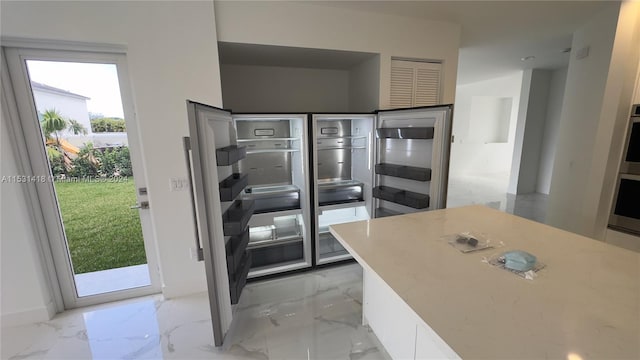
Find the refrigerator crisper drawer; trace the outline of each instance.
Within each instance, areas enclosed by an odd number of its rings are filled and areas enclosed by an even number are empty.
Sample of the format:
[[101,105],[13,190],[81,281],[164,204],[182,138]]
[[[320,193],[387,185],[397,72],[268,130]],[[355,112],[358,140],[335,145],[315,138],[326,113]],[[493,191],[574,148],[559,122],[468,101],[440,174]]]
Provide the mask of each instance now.
[[304,258],[304,248],[302,238],[300,241],[292,242],[266,247],[262,247],[248,250],[252,255],[253,262],[251,267],[257,268],[275,265],[296,261],[302,261]]
[[431,169],[427,168],[408,166],[398,165],[385,163],[375,164],[375,170],[377,174],[390,176],[402,178],[419,181],[429,181],[431,178]]
[[216,149],[216,160],[218,166],[226,166],[231,165],[246,157],[246,147],[239,147],[235,145],[231,145],[223,148]]
[[398,212],[388,209],[380,207],[375,209],[375,217],[378,218],[393,216],[400,215],[403,213]]
[[235,275],[235,274],[240,268],[242,258],[246,250],[247,246],[249,242],[249,230],[248,228],[239,235],[234,236],[229,239],[226,245],[227,265],[228,273],[230,277]]
[[233,304],[237,304],[239,300],[242,290],[246,284],[247,277],[252,264],[252,254],[246,251],[244,256],[239,269],[235,276],[233,278],[230,276],[229,288],[230,292],[231,302]]
[[302,241],[302,230],[301,225],[298,221],[296,216],[284,216],[286,217],[274,218],[274,224],[265,226],[251,227],[249,237],[250,237],[249,246],[251,249],[290,242]]
[[376,129],[376,131],[378,138],[403,139],[433,139],[434,133],[434,127],[407,127],[405,128],[380,128]]
[[297,186],[291,185],[286,185],[284,186],[258,187],[248,188],[242,196],[243,199],[252,199],[255,203],[255,208],[254,213],[263,213],[296,209],[300,209],[300,190]]
[[320,206],[327,205],[331,205],[343,203],[363,201],[363,190],[364,184],[360,182],[351,180],[322,183],[318,185],[318,202]]
[[405,190],[384,186],[378,186],[373,189],[373,196],[376,198],[396,203],[417,209],[424,209],[429,207],[429,195],[407,191]]
[[234,173],[219,183],[220,201],[231,201],[235,199],[243,189],[247,186],[248,182],[248,175],[244,174]]
[[250,220],[254,210],[254,202],[250,200],[236,200],[231,206],[223,215],[223,232],[225,236],[231,236],[238,235],[245,230]]

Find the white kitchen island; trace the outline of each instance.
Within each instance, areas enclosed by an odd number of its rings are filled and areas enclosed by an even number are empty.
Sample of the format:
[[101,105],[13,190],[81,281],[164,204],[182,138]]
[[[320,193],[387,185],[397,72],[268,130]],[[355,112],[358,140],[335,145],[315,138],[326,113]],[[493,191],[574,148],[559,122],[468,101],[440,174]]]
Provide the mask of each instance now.
[[[640,359],[640,254],[482,206],[470,206],[335,225],[331,227],[331,232],[362,266],[364,274],[363,321],[369,325],[393,359],[435,358],[500,359]],[[483,258],[506,251],[515,249],[530,252],[546,265],[532,281],[483,262]],[[466,231],[485,234],[495,246],[504,243],[502,247],[463,254],[446,242],[443,236]]]

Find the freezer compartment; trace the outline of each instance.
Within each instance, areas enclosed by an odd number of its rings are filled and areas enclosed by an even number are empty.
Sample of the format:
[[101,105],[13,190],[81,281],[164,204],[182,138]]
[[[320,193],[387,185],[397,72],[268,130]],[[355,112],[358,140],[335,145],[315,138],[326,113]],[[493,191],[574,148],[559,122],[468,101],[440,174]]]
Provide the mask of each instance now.
[[318,187],[318,202],[320,206],[338,204],[343,203],[363,201],[363,193],[364,183],[353,180],[341,180],[337,181],[331,181],[319,182]]
[[327,231],[319,233],[319,247],[320,259],[324,259],[339,256],[347,255],[348,251],[343,247],[331,233]]
[[252,254],[249,252],[245,252],[243,259],[241,262],[239,269],[235,276],[233,278],[230,276],[229,286],[231,301],[232,304],[237,304],[241,295],[242,290],[246,284],[247,277],[250,269],[252,265]]
[[402,215],[402,213],[388,209],[381,207],[375,209],[375,217],[378,218],[387,217],[391,216]]
[[216,149],[216,160],[218,166],[226,166],[231,165],[246,157],[246,147],[239,147],[235,145],[231,145],[223,148]]
[[375,170],[377,174],[402,178],[419,181],[430,181],[431,177],[431,169],[427,168],[392,164],[386,163],[375,164]]
[[401,139],[433,139],[434,133],[434,127],[400,127],[398,128],[380,128],[376,129],[376,131],[378,138]]
[[233,201],[248,184],[248,175],[244,174],[234,173],[219,183],[220,201]]
[[227,265],[228,273],[230,277],[235,276],[236,272],[240,270],[240,267],[243,256],[245,253],[247,246],[249,242],[249,231],[248,227],[245,231],[238,235],[232,237],[227,241],[226,245]]
[[241,234],[246,228],[253,214],[255,203],[251,200],[236,200],[231,206],[223,215],[223,232],[225,236],[233,236]]
[[284,185],[282,186],[254,187],[247,188],[242,195],[242,199],[252,199],[255,203],[255,214],[297,209],[301,209],[300,200],[300,189],[294,185]]
[[376,198],[396,203],[417,209],[424,209],[429,207],[429,195],[399,189],[386,186],[378,186],[373,189],[373,196]]

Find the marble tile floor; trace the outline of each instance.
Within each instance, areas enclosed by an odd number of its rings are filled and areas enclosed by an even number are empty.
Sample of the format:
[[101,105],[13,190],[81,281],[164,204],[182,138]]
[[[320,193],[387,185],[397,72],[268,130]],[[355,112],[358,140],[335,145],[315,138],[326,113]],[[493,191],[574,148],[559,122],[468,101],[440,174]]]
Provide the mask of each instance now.
[[1,359],[270,359],[344,359],[355,360],[390,359],[369,328],[361,325],[362,271],[357,263],[287,277],[248,284],[236,308],[235,321],[222,348],[214,348],[206,293],[166,301],[159,295],[67,311],[49,321],[25,326],[2,329]]
[[151,283],[147,264],[131,266],[79,274],[74,275],[78,296],[86,296],[105,293],[119,290],[135,288],[150,285]]
[[537,193],[514,195],[506,192],[507,185],[503,183],[492,181],[490,177],[476,176],[468,176],[466,177],[450,178],[449,182],[447,200],[447,207],[456,207],[475,204],[481,204],[538,222],[545,223],[547,201],[548,195]]

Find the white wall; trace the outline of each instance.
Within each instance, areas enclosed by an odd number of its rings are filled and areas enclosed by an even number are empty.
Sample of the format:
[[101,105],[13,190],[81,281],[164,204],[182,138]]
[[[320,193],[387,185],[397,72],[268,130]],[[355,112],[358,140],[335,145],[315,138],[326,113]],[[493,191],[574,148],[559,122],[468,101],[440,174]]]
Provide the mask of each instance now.
[[[450,176],[456,178],[471,176],[478,176],[490,178],[498,184],[503,185],[506,192],[510,172],[517,116],[519,105],[522,80],[522,71],[507,76],[458,86],[456,96],[453,124],[454,142],[451,149]],[[485,115],[472,113],[472,104],[485,97],[502,100],[511,99],[511,109],[507,142],[495,143],[489,143],[485,141],[485,137],[474,133],[474,128],[482,128],[482,120]]]
[[523,194],[535,192],[537,181],[547,108],[548,92],[551,78],[549,70],[530,69],[524,71],[521,94],[521,98],[516,131],[508,192],[514,194]]
[[[10,178],[2,181],[0,193],[1,204],[0,231],[1,280],[2,288],[0,294],[1,306],[0,310],[2,326],[10,326],[39,321],[47,319],[55,312],[52,295],[48,289],[37,245],[34,241],[36,237],[35,230],[29,211],[26,188],[33,184],[15,183]],[[9,133],[6,110],[3,103],[0,139],[1,154],[0,173],[1,178],[24,174],[15,161],[16,155],[10,141],[12,134]]]
[[379,109],[380,89],[380,56],[375,56],[352,67],[349,71],[349,112],[370,112]]
[[[193,223],[188,192],[169,192],[169,178],[187,178],[183,155],[181,137],[188,134],[185,98],[218,106],[222,105],[213,3],[208,2],[17,2],[1,1],[1,32],[2,36],[118,44],[128,46],[127,57],[137,118],[139,124],[148,184],[149,197],[163,282],[163,291],[168,298],[206,290],[203,264],[191,260],[189,249],[194,244]],[[11,281],[2,281],[2,293],[17,292],[27,284],[32,284],[27,263],[16,263],[12,271]],[[8,229],[7,239],[32,239],[26,227],[16,226]],[[10,199],[6,206],[13,208],[21,203],[22,199]],[[21,243],[13,242],[7,251],[10,255]],[[26,311],[29,300],[26,296],[22,299]],[[56,25],[51,27],[51,19],[56,19]],[[14,224],[24,222],[21,216]],[[3,254],[6,239],[3,234]]]
[[305,2],[263,1],[215,1],[218,41],[257,44],[368,52],[380,54],[380,87],[379,104],[381,108],[388,108],[390,101],[390,69],[392,56],[423,59],[443,60],[443,103],[453,103],[455,93],[458,52],[461,28],[457,24],[375,13],[317,5]]
[[[574,33],[572,45],[573,52],[568,70],[563,107],[546,220],[551,225],[594,238],[603,239],[610,210],[620,160],[625,129],[628,122],[629,108],[631,103],[640,50],[640,27],[639,22],[640,2],[624,2],[619,12],[616,8],[605,10]],[[590,47],[589,56],[583,59],[577,59],[575,53],[586,46]]]
[[349,110],[349,72],[345,70],[317,69],[267,66],[257,66],[224,64],[220,66],[223,94],[223,104],[225,108],[238,112],[329,112],[338,111],[343,112]]
[[547,110],[541,149],[537,183],[536,192],[545,194],[549,194],[554,161],[557,147],[558,132],[560,124],[561,113],[565,87],[566,78],[568,69],[566,67],[551,71],[551,77],[548,95]]

